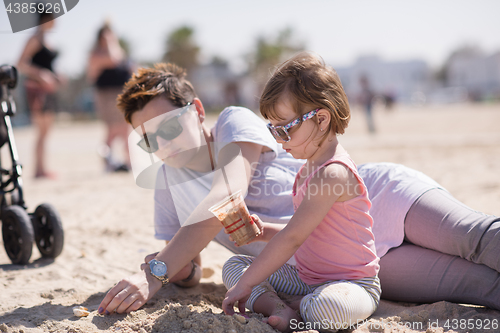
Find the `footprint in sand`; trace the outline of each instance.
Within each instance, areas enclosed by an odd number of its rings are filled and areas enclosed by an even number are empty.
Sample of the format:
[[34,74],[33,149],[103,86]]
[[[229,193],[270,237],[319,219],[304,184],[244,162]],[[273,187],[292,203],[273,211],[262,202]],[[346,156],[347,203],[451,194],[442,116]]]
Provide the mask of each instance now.
[[205,278],[209,278],[215,273],[213,269],[211,268],[204,267],[202,273],[202,277]]

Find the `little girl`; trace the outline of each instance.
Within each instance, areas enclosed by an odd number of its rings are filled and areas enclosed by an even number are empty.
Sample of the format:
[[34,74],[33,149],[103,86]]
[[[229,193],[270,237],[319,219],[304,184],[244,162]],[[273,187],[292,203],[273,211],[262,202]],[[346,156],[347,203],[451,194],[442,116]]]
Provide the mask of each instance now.
[[[228,290],[222,306],[226,314],[234,314],[233,306],[237,301],[240,312],[244,312],[246,307],[267,317],[267,323],[277,330],[302,329],[339,330],[357,324],[371,315],[377,308],[380,298],[380,284],[377,275],[379,267],[371,228],[373,221],[368,212],[371,205],[367,195],[367,191],[354,163],[337,139],[337,134],[343,134],[350,118],[349,105],[338,75],[320,59],[308,53],[301,53],[281,65],[267,83],[260,101],[260,110],[264,117],[270,120],[269,129],[278,142],[295,158],[307,160],[298,173],[294,183],[293,200],[295,212],[291,220],[285,227],[263,222],[253,215],[254,222],[262,224],[263,232],[256,240],[269,242],[258,257],[236,256],[229,259],[223,267],[223,280]],[[277,296],[277,291],[291,296],[286,303]],[[293,255],[296,261],[296,267],[286,263]],[[294,311],[300,309],[300,316]]]

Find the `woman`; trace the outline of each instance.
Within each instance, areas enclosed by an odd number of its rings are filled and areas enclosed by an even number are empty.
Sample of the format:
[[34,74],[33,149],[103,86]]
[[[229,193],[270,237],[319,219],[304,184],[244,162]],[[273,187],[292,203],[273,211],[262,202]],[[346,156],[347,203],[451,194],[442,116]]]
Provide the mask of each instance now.
[[372,203],[370,213],[374,220],[373,232],[376,238],[377,253],[381,258],[379,275],[382,287],[382,297],[386,299],[409,302],[429,303],[444,300],[454,302],[485,305],[500,310],[500,257],[497,252],[500,247],[500,217],[488,215],[471,209],[456,199],[440,185],[422,173],[399,164],[387,163],[367,163],[359,167],[359,172],[368,189]]
[[[190,83],[186,80],[182,71],[173,65],[158,65],[153,69],[141,69],[126,85],[123,93],[119,98],[119,107],[136,130],[131,137],[130,151],[142,151],[148,165],[137,163],[132,152],[132,163],[137,182],[140,186],[155,185],[155,224],[156,238],[168,240],[168,245],[160,252],[147,256],[140,272],[119,282],[100,303],[99,312],[128,312],[138,309],[158,291],[166,281],[185,286],[192,286],[198,283],[201,276],[200,252],[213,238],[236,253],[258,255],[265,244],[254,243],[237,248],[223,232],[219,221],[208,214],[208,208],[223,198],[229,191],[249,191],[245,201],[251,212],[255,212],[264,220],[285,224],[293,213],[291,192],[295,174],[303,161],[291,159],[288,154],[284,154],[262,121],[246,109],[230,107],[222,112],[214,128],[210,129],[204,124],[205,112]],[[386,287],[390,299],[404,300],[405,293],[417,284],[421,286],[420,291],[427,301],[471,299],[463,290],[477,290],[478,294],[484,295],[485,284],[476,284],[477,277],[472,269],[465,275],[460,269],[466,264],[488,275],[488,282],[500,280],[498,269],[491,268],[482,263],[474,263],[455,255],[449,255],[455,263],[463,263],[453,270],[439,264],[435,266],[448,281],[458,281],[464,292],[455,294],[456,289],[440,288],[440,293],[434,293],[436,280],[429,284],[424,280],[401,280],[391,292],[391,283],[404,274],[404,279],[416,270],[424,274],[434,269],[426,262],[416,262],[404,272],[392,267],[402,257],[391,256],[398,250],[412,259],[412,249],[429,251],[429,259],[449,256],[436,250],[427,250],[419,246],[399,246],[403,240],[400,232],[390,237],[385,252],[391,247],[397,248],[381,258],[382,298]],[[373,203],[372,210],[379,208],[379,214],[374,214],[374,227],[375,239],[382,238],[385,228],[403,228],[408,211],[419,206],[418,199],[438,185],[420,186],[411,169],[400,167],[410,172],[397,178],[397,168],[388,167],[380,169],[382,164],[360,166],[360,176],[382,181],[365,181]],[[490,239],[498,244],[500,236],[491,226],[497,225],[498,218],[489,217],[476,222]],[[477,297],[474,302],[500,309],[500,285],[490,289],[489,298]],[[242,167],[224,169],[236,158],[228,143],[236,144],[241,152]],[[146,181],[149,167],[153,170],[150,175],[159,170],[157,182]],[[406,205],[394,205],[394,197],[405,199]],[[469,235],[460,230],[464,237],[457,242],[465,244]],[[388,206],[395,216],[383,215]],[[381,254],[384,250],[382,241],[376,251]],[[452,230],[455,220],[447,220],[447,224]],[[413,196],[409,198],[404,189],[408,187]],[[495,254],[491,247],[482,252]],[[451,202],[451,206],[462,204]]]
[[[131,73],[126,60],[125,52],[120,45],[118,39],[111,29],[109,25],[105,24],[99,31],[95,45],[90,55],[87,74],[88,79],[95,85],[95,100],[98,117],[106,124],[106,137],[105,142],[99,150],[100,155],[104,157],[105,163],[106,171],[128,171],[130,167],[128,152],[128,136],[130,127],[125,121],[116,106],[116,98],[121,91],[124,84],[129,78]],[[123,139],[125,162],[119,163],[114,160],[111,149],[114,139]]]
[[42,178],[44,177],[53,178],[54,174],[46,170],[46,155],[45,148],[47,136],[54,119],[54,113],[57,109],[56,92],[60,85],[60,77],[54,72],[53,65],[53,61],[57,56],[57,52],[50,48],[46,43],[45,39],[46,33],[52,29],[54,25],[54,19],[53,14],[44,12],[39,14],[39,24],[34,34],[28,41],[22,53],[17,66],[21,72],[26,76],[25,87],[32,122],[36,125],[38,132],[35,150],[35,178]]

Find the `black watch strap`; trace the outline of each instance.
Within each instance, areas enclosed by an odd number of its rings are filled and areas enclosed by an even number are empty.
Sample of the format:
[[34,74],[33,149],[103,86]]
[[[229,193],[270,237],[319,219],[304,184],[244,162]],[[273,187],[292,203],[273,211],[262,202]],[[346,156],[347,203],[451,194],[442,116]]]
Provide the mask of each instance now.
[[186,278],[181,281],[183,282],[189,282],[194,277],[196,270],[196,265],[194,261],[195,260],[191,260],[192,265],[192,269],[190,275]]

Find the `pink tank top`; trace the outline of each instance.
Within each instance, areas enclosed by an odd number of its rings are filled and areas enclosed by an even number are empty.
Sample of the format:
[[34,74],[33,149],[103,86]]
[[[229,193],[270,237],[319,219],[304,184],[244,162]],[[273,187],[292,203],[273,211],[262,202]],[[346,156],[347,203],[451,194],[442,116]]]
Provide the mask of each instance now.
[[318,170],[331,163],[338,163],[347,167],[356,177],[362,189],[362,194],[344,202],[335,202],[323,220],[294,254],[299,276],[306,284],[313,285],[334,280],[350,280],[376,276],[379,269],[379,258],[377,257],[372,230],[373,221],[368,212],[372,204],[368,198],[366,186],[359,175],[355,164],[347,153],[343,153],[327,161],[310,175],[297,190],[296,188],[300,170],[295,180],[293,196],[294,210],[298,208],[303,199],[308,185],[311,179]]

